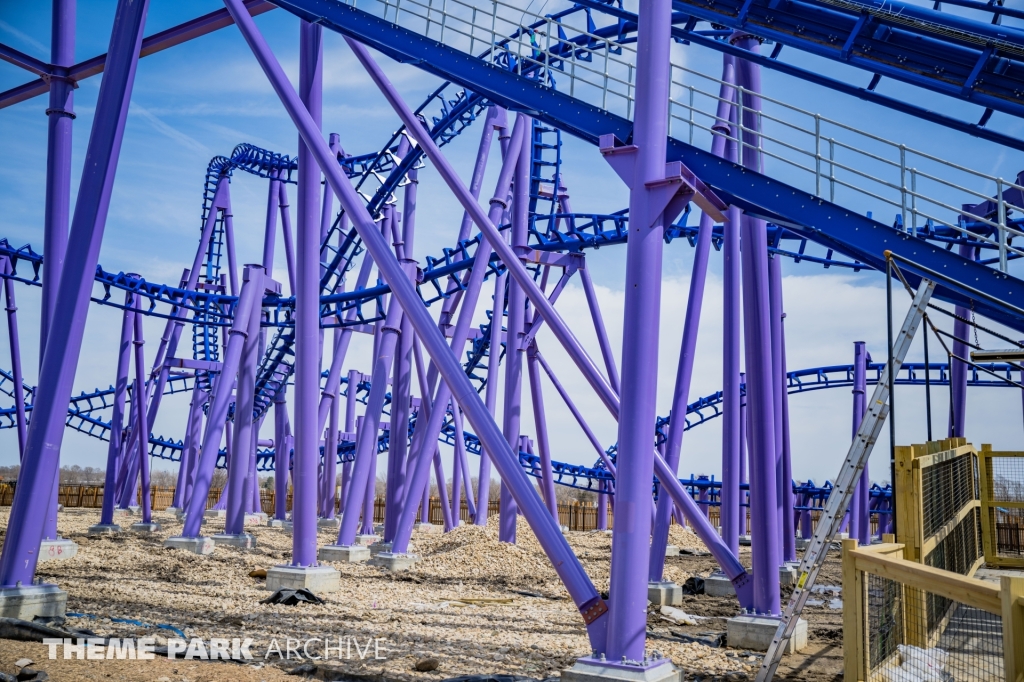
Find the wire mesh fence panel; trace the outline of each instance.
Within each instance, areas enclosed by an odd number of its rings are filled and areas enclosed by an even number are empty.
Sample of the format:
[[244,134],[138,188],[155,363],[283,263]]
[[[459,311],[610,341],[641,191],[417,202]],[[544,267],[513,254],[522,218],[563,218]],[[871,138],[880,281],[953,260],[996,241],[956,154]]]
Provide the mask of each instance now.
[[986,561],[993,565],[1005,567],[1024,567],[1024,452],[995,452],[984,448],[980,454],[979,474],[981,505],[981,532]]
[[1007,599],[996,586],[933,569],[902,558],[902,545],[890,545],[891,551],[881,556],[875,548],[860,549],[854,544],[844,548],[844,592],[847,596],[849,613],[844,620],[844,647],[847,651],[847,679],[892,682],[993,682],[1007,679],[1007,654],[1004,635],[1005,624],[1011,623],[1009,634],[1014,635],[1013,625],[1000,610],[999,602]]

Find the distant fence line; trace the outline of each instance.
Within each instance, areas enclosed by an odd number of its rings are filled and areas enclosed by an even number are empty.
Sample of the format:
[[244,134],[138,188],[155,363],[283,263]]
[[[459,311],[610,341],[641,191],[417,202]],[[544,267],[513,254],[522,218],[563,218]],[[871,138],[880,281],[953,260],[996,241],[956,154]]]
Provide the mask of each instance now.
[[[558,502],[559,523],[574,531],[588,531],[597,529],[598,507],[596,502],[574,501]],[[102,507],[104,485],[60,485],[59,490],[59,503],[65,507],[94,508],[98,509]],[[151,506],[154,511],[161,511],[172,505],[175,486],[151,486]],[[431,524],[443,525],[443,514],[439,497],[430,497],[428,520]],[[260,488],[261,510],[269,515],[274,512],[276,500],[274,490]],[[15,482],[0,483],[0,506],[11,506],[14,495]],[[374,523],[384,523],[385,500],[383,496],[376,496],[374,507]],[[719,526],[719,507],[707,505],[703,507],[712,525]],[[207,498],[207,509],[213,508],[221,496],[222,488],[211,488]],[[466,503],[463,499],[459,519],[468,523],[472,520]],[[499,511],[499,501],[494,499],[489,502],[488,516],[497,515]],[[611,529],[614,525],[614,515],[609,504],[607,528]],[[285,508],[291,510],[293,493],[289,492]],[[819,514],[812,511],[812,523],[816,525]],[[872,518],[873,529],[877,519]],[[417,511],[417,521],[420,515]]]

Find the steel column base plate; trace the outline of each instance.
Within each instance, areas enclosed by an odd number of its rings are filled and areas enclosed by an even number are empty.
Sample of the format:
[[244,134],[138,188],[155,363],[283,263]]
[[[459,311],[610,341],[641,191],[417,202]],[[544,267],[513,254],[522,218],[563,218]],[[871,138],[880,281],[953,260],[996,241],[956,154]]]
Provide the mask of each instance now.
[[671,661],[665,658],[647,662],[647,664],[612,663],[588,657],[577,660],[573,667],[561,672],[561,681],[566,682],[678,682],[681,678],[680,671],[672,665]]

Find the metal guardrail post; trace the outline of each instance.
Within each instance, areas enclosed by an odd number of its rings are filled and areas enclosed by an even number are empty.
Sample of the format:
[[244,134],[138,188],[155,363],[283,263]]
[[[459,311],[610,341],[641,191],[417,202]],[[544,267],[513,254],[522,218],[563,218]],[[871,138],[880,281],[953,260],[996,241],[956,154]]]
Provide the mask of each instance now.
[[907,207],[906,158],[906,149],[905,145],[899,144],[900,158],[900,181],[901,203],[901,216],[903,229],[907,230]]
[[820,197],[821,193],[821,129],[820,131],[821,122],[819,114],[814,114],[815,130],[814,129],[815,141],[815,196]]
[[1003,196],[1003,181],[1001,177],[996,179],[997,193],[996,191],[997,202],[998,241],[999,249],[999,268],[1001,272],[1007,272],[1007,245],[1008,241],[1006,220],[1007,216],[1006,205]]

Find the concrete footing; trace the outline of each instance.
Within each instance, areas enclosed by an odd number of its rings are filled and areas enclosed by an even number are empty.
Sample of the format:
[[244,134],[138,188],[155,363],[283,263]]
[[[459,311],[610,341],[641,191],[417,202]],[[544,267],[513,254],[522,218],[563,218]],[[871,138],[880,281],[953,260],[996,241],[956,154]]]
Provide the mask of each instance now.
[[680,671],[674,667],[669,659],[664,658],[649,662],[646,666],[638,664],[616,663],[588,658],[579,658],[572,667],[561,672],[561,681],[566,682],[678,682],[681,678]]
[[811,541],[808,539],[801,538],[797,538],[795,545],[797,551],[802,551],[806,550],[809,546]]
[[184,510],[180,508],[172,506],[168,506],[162,511],[169,514],[174,514],[176,515],[183,512]]
[[113,510],[113,514],[116,518],[116,516],[128,515],[129,516],[134,515],[138,513],[139,509],[138,507],[129,507],[127,508],[116,508]]
[[89,527],[88,532],[89,535],[110,535],[122,532],[121,526],[117,524],[104,524],[100,523]]
[[738,544],[742,546],[751,546],[751,536],[748,534],[743,534],[738,537]]
[[137,533],[154,533],[161,530],[160,524],[153,522],[139,522],[131,525],[130,530]]
[[382,553],[389,553],[392,551],[393,543],[378,541],[369,545],[368,548],[372,556]]
[[417,532],[430,533],[439,533],[443,532],[443,527],[429,523],[416,523],[412,529]]
[[209,518],[226,518],[226,509],[209,509],[204,511],[204,517]]
[[8,587],[0,587],[0,617],[31,621],[36,618],[65,617],[68,593],[62,590],[55,584],[44,583],[26,586]]
[[735,597],[736,593],[733,585],[729,578],[723,573],[719,572],[715,572],[704,579],[704,591],[706,595],[716,597]]
[[381,536],[377,534],[357,534],[355,537],[355,544],[365,546],[370,546],[380,541]]
[[360,563],[368,561],[371,557],[371,549],[365,546],[356,544],[351,546],[337,545],[327,545],[320,548],[318,555],[318,561],[352,563]]
[[680,556],[681,552],[679,547],[670,544],[666,545],[665,556],[670,557]]
[[170,537],[164,541],[163,546],[165,548],[181,549],[190,551],[195,554],[204,555],[212,554],[215,547],[215,541],[210,537],[205,537],[201,536],[196,538],[182,537]]
[[787,564],[779,568],[780,585],[784,587],[789,586],[795,586],[798,578],[798,565]]
[[379,566],[389,571],[395,572],[409,570],[419,559],[418,555],[408,554],[400,554],[389,552],[380,552],[369,561],[370,565]]
[[319,518],[317,524],[319,528],[331,528],[336,529],[340,527],[340,519],[336,517],[334,518]]
[[286,523],[291,523],[286,520],[279,519],[275,518],[271,518],[266,523],[267,527],[276,528],[283,528]]
[[71,540],[57,537],[57,539],[49,540],[42,540],[39,552],[39,561],[60,560],[66,560],[72,558],[77,555],[78,549],[78,545]]
[[333,592],[340,589],[340,574],[336,569],[326,566],[304,567],[282,566],[275,566],[267,571],[266,587],[268,590],[275,591],[282,588],[295,589],[307,589],[315,593]]
[[246,533],[240,534],[216,534],[211,537],[216,546],[227,546],[242,549],[252,549],[256,544],[256,540],[253,535]]
[[658,606],[676,606],[682,603],[682,590],[681,586],[671,581],[652,582],[648,582],[648,601]]
[[245,526],[262,526],[266,525],[268,518],[268,514],[261,512],[256,513],[247,513],[244,515],[243,524]]
[[[777,631],[781,619],[763,616],[741,615],[727,620],[727,639],[729,647],[757,651],[767,651]],[[806,648],[808,640],[807,622],[800,618],[784,653],[792,653],[800,651]]]

